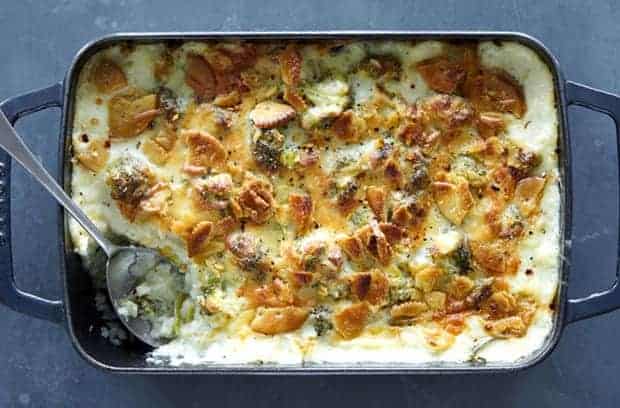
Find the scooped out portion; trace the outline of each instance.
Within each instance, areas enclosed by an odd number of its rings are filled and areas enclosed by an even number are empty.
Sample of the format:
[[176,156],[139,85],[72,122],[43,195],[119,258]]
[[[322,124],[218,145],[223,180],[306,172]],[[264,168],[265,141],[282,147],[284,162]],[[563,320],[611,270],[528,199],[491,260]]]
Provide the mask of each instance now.
[[175,336],[181,322],[180,309],[182,303],[188,296],[183,289],[183,279],[176,267],[154,250],[134,248],[126,248],[114,253],[108,262],[107,281],[111,301],[114,305],[119,316],[133,333],[148,342],[149,345],[161,345],[166,343]]

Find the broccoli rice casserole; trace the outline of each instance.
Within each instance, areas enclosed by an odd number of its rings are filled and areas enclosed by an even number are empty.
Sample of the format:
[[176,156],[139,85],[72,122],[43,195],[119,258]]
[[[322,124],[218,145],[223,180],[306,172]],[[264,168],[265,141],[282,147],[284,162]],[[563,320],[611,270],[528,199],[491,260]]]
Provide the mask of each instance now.
[[[546,64],[529,47],[514,42],[312,41],[196,41],[115,45],[95,53],[80,70],[72,133],[72,196],[99,228],[113,240],[155,248],[174,262],[180,273],[153,268],[119,310],[122,314],[149,319],[153,335],[169,342],[151,352],[151,361],[176,364],[273,362],[282,364],[364,362],[515,361],[539,350],[552,329],[560,260],[560,197],[557,152],[558,125],[552,76]],[[76,222],[70,221],[71,238],[86,267],[101,285],[101,251]],[[108,301],[101,294],[95,299],[100,305]]]

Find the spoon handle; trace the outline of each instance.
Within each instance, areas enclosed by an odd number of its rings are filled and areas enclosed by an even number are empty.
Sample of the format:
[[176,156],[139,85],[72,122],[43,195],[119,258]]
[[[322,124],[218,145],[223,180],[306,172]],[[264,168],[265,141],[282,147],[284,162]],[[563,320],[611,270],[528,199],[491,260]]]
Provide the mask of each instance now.
[[0,146],[27,170],[65,209],[90,235],[100,246],[108,256],[116,249],[116,246],[103,236],[96,226],[70,197],[65,192],[35,157],[17,133],[4,114],[0,112]]

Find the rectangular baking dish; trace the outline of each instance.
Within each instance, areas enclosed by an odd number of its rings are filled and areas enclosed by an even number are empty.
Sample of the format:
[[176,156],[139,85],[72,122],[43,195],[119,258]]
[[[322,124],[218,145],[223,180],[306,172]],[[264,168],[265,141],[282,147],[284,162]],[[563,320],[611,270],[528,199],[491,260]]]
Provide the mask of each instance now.
[[556,312],[553,329],[541,349],[528,357],[512,363],[477,363],[369,364],[249,365],[209,365],[178,367],[149,364],[145,358],[150,349],[140,343],[117,348],[101,336],[98,329],[99,313],[95,308],[90,276],[81,266],[79,258],[73,251],[67,228],[67,218],[59,206],[57,228],[61,261],[59,268],[64,288],[63,298],[59,300],[48,300],[23,291],[16,287],[13,271],[11,247],[10,192],[10,158],[4,151],[0,151],[0,301],[14,310],[38,318],[65,325],[73,345],[81,356],[97,367],[118,373],[202,374],[419,374],[494,372],[508,372],[533,366],[549,355],[557,343],[563,329],[567,324],[620,308],[620,290],[618,286],[618,267],[615,282],[608,290],[578,299],[567,299],[567,290],[571,244],[572,206],[570,137],[567,125],[567,106],[578,105],[610,115],[618,127],[620,117],[620,97],[563,79],[558,62],[547,48],[536,39],[521,33],[506,32],[338,31],[321,32],[147,33],[124,33],[107,36],[88,43],[76,55],[63,82],[8,99],[0,104],[0,110],[13,126],[20,117],[51,107],[60,107],[62,111],[58,153],[60,165],[58,171],[62,183],[67,189],[71,177],[70,148],[75,89],[80,70],[89,57],[102,48],[123,41],[143,43],[171,40],[240,39],[250,40],[323,39],[369,39],[505,41],[519,42],[533,49],[549,67],[554,80],[559,132],[559,160],[561,180],[561,252],[559,285],[555,303]]

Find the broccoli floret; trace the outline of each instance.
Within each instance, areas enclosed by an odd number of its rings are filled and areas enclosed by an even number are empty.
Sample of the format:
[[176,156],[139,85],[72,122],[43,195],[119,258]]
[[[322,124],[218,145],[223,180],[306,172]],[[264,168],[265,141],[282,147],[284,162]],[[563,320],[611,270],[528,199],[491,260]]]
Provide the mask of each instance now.
[[401,303],[415,299],[418,297],[418,292],[414,285],[412,280],[403,276],[399,277],[390,279],[390,283],[389,292],[390,303],[396,304]]
[[318,305],[311,310],[310,315],[311,320],[316,333],[319,337],[324,335],[325,333],[333,328],[333,325],[330,319],[331,310],[328,306],[324,305]]
[[244,270],[251,273],[256,281],[261,281],[271,269],[271,260],[267,252],[258,240],[249,234],[241,233],[232,236],[228,241],[230,251],[232,252],[238,265]]
[[456,250],[453,255],[453,259],[455,264],[458,269],[459,274],[467,274],[471,269],[471,254],[469,249],[466,244],[461,244]]
[[221,278],[215,274],[211,273],[210,273],[205,283],[202,287],[202,290],[205,296],[212,294],[215,290],[221,287],[222,281],[221,283]]
[[283,150],[283,146],[284,138],[282,134],[273,128],[273,130],[261,131],[255,139],[252,149],[252,151],[255,161],[268,171],[275,171],[279,169],[282,164],[281,157]]
[[453,251],[449,254],[438,259],[440,265],[450,274],[467,275],[472,271],[471,257],[471,253],[466,242],[463,242]]
[[373,217],[373,213],[371,211],[367,206],[364,205],[359,207],[353,212],[349,218],[350,223],[357,228],[363,227],[369,223],[369,220]]
[[145,197],[150,186],[150,175],[148,169],[136,159],[125,157],[120,159],[111,165],[108,171],[107,183],[111,190],[111,197],[124,203],[131,206],[136,205]]

